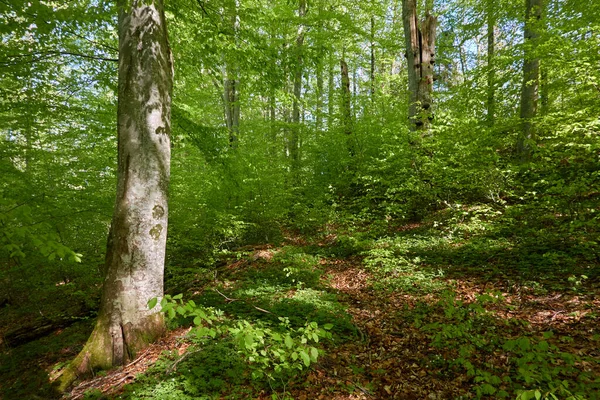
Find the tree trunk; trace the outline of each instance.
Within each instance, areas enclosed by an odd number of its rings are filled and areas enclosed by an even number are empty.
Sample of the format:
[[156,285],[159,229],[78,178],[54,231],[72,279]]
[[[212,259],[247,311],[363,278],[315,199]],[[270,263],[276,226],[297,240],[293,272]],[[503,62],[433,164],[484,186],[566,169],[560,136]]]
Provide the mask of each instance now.
[[341,96],[342,102],[341,106],[342,110],[342,120],[343,130],[346,135],[348,135],[347,141],[350,154],[354,156],[354,148],[352,134],[352,119],[351,100],[350,83],[348,66],[343,57],[340,61],[341,77]]
[[226,124],[229,136],[229,144],[231,148],[236,148],[239,134],[239,117],[240,111],[238,87],[238,80],[235,79],[233,74],[230,69],[226,67],[224,74],[224,92],[223,94]]
[[[316,131],[321,132],[323,128],[323,94],[324,88],[323,69],[324,48],[320,43],[317,48],[316,73]],[[321,38],[323,31],[323,23],[321,19],[322,9],[319,3],[318,15],[319,21],[317,33],[317,37],[321,40]]]
[[402,7],[403,21],[407,53],[409,92],[409,118],[411,122],[411,130],[428,130],[429,122],[433,119],[432,100],[435,56],[436,18],[430,14],[429,7],[426,11],[425,16],[419,26],[416,5],[416,0],[403,0]]
[[335,101],[334,103],[335,89],[334,91],[335,85],[334,60],[330,60],[329,64],[328,89],[328,97],[327,95],[328,103],[327,126],[330,131],[333,129],[335,121],[335,115],[334,117],[335,109]]
[[[237,148],[239,132],[240,107],[239,98],[239,87],[238,70],[233,61],[225,59],[223,69],[223,89],[224,87],[223,96],[226,124],[229,135],[229,143],[231,148]],[[238,44],[239,20],[237,9],[237,2],[234,0],[228,3],[223,13],[227,14],[231,25],[230,27],[236,48]]]
[[517,153],[522,161],[530,158],[531,148],[530,142],[534,139],[534,129],[531,119],[535,117],[537,113],[539,82],[540,60],[536,53],[536,49],[539,36],[540,23],[543,7],[542,0],[526,0],[526,9],[524,35],[524,48],[523,81],[521,93],[520,116],[522,125],[520,134],[517,140]]
[[487,0],[487,7],[486,11],[487,15],[487,121],[489,126],[493,126],[495,121],[495,67],[494,63],[495,43],[495,38],[494,34],[495,22],[494,5],[493,0]]
[[138,352],[164,333],[164,318],[156,309],[150,310],[147,305],[150,299],[162,297],[168,209],[167,199],[170,170],[170,130],[171,98],[173,83],[173,66],[168,41],[162,0],[145,1],[139,0],[119,0],[119,18],[118,156],[117,194],[106,254],[103,290],[99,314],[95,328],[83,349],[60,378],[60,389],[64,390],[78,377],[96,370],[121,365],[134,358]]
[[300,103],[302,87],[303,63],[303,46],[305,34],[305,28],[303,20],[306,13],[306,0],[299,0],[298,14],[300,21],[296,38],[296,44],[295,48],[296,54],[296,63],[294,73],[294,78],[292,120],[293,125],[292,130],[292,134],[290,142],[290,149],[292,162],[292,166],[296,169],[299,165],[299,133],[301,128],[300,119]]
[[370,98],[372,102],[375,92],[375,20],[374,16],[371,16],[370,23]]

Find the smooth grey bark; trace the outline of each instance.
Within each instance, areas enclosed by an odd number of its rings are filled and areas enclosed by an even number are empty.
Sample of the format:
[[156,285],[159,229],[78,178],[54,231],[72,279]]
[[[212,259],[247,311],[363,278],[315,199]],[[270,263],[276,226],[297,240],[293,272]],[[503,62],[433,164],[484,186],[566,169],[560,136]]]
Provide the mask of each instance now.
[[[237,144],[239,137],[240,107],[239,96],[239,88],[240,84],[238,76],[239,71],[235,64],[232,60],[225,59],[223,67],[223,101],[226,125],[229,135],[229,143],[231,148],[237,148]],[[227,2],[224,12],[225,16],[229,19],[230,27],[235,45],[237,48],[238,34],[240,27],[240,22],[237,10],[237,4],[236,0],[232,0]]]
[[303,65],[303,47],[305,35],[305,25],[303,21],[306,14],[306,0],[299,0],[298,13],[300,21],[298,28],[295,45],[296,61],[294,72],[292,116],[292,123],[293,123],[291,139],[290,140],[290,152],[293,168],[298,167],[299,161],[299,133],[301,129],[300,118],[300,104],[302,87]]
[[317,11],[318,15],[317,36],[319,39],[319,43],[317,47],[316,72],[316,131],[320,133],[323,129],[323,99],[324,87],[323,70],[324,46],[320,43],[323,32],[323,22],[321,17],[322,11],[322,4],[319,2]]
[[329,64],[328,83],[328,97],[327,95],[328,103],[327,126],[329,130],[333,129],[335,121],[335,115],[334,117],[335,109],[335,103],[334,99],[335,93],[335,84],[334,61],[330,60]]
[[493,0],[487,0],[486,6],[487,22],[487,105],[487,121],[489,126],[493,126],[495,122],[495,110],[496,106],[495,93],[495,80],[496,82],[494,61],[495,53],[495,26],[496,20]]
[[78,377],[94,371],[124,364],[150,343],[164,333],[164,320],[157,308],[150,310],[147,304],[151,298],[162,298],[168,209],[168,192],[170,169],[171,102],[173,83],[173,64],[168,39],[162,0],[119,0],[119,32],[118,114],[117,118],[118,150],[117,194],[106,254],[102,299],[96,326],[83,349],[60,378],[60,389],[64,390]]
[[323,92],[324,88],[323,71],[323,65],[321,60],[322,56],[320,52],[319,59],[317,62],[316,75],[317,86],[316,89],[316,128],[317,132],[322,131],[323,127]]
[[429,123],[434,117],[432,106],[435,54],[436,25],[438,20],[430,14],[430,4],[426,8],[425,16],[419,25],[416,0],[402,0],[402,11],[405,40],[407,52],[409,93],[409,116],[411,129],[427,131]]
[[518,156],[523,160],[528,159],[532,150],[530,144],[534,137],[534,129],[532,120],[537,114],[539,82],[540,66],[540,61],[539,57],[536,53],[536,49],[540,35],[540,24],[542,16],[543,6],[543,0],[525,0],[526,8],[524,34],[524,49],[523,80],[521,92],[520,112],[521,124],[521,130],[517,140],[517,144],[516,148]]

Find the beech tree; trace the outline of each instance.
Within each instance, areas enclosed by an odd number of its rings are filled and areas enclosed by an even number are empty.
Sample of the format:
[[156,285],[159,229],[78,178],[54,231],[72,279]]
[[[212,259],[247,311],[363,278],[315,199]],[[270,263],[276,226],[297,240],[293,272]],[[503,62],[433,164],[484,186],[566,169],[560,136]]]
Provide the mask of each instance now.
[[120,0],[118,4],[119,12],[118,32],[119,36],[118,109],[118,157],[117,194],[108,242],[104,271],[103,290],[100,309],[95,328],[83,349],[61,377],[61,389],[68,387],[77,377],[99,369],[120,365],[133,358],[137,352],[164,333],[163,315],[148,307],[148,300],[162,297],[168,209],[168,190],[170,170],[170,121],[173,80],[173,65],[168,40],[162,0],[145,1],[139,0]]
[[536,52],[537,47],[540,34],[540,22],[542,18],[543,4],[543,0],[526,0],[526,6],[524,34],[524,40],[525,50],[523,68],[523,81],[521,91],[520,116],[522,123],[521,133],[518,138],[517,145],[517,152],[522,159],[528,158],[528,154],[531,150],[528,142],[533,139],[533,128],[531,119],[535,117],[537,113],[540,69],[540,59]]

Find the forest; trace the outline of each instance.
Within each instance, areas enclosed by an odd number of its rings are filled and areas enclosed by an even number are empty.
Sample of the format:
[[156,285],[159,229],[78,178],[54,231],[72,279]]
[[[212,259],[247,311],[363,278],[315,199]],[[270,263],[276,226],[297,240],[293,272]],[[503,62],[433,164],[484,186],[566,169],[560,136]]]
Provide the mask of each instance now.
[[443,399],[600,400],[600,4],[598,0],[97,0],[0,0],[0,399],[118,399],[195,400],[228,399],[293,400]]

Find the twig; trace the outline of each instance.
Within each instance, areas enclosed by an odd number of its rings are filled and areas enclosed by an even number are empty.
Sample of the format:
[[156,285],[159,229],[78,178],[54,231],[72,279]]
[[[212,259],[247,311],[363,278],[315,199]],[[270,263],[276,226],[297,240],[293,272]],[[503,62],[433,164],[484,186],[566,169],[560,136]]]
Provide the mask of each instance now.
[[198,350],[197,350],[189,352],[190,351],[187,352],[173,363],[173,365],[166,370],[165,373],[167,375],[171,374],[176,368],[178,364],[191,355],[199,352],[203,350],[200,349]]
[[215,288],[214,290],[222,296],[224,297],[227,302],[239,301],[241,299],[233,299],[228,297],[222,293],[217,289]]
[[349,379],[347,379],[347,381],[354,385],[357,388],[363,392],[363,393],[372,398],[375,398],[373,394],[367,389],[363,387],[357,383]]
[[260,308],[256,306],[252,305],[253,307],[259,311],[270,314],[274,314],[273,313],[267,310]]
[[274,314],[272,312],[259,307],[254,305],[254,304],[248,302],[248,301],[241,299],[234,299],[230,298],[224,294],[219,291],[218,289],[214,288],[215,291],[225,298],[225,300],[229,303],[236,301],[242,301],[250,305],[257,310],[265,313],[272,314]]

